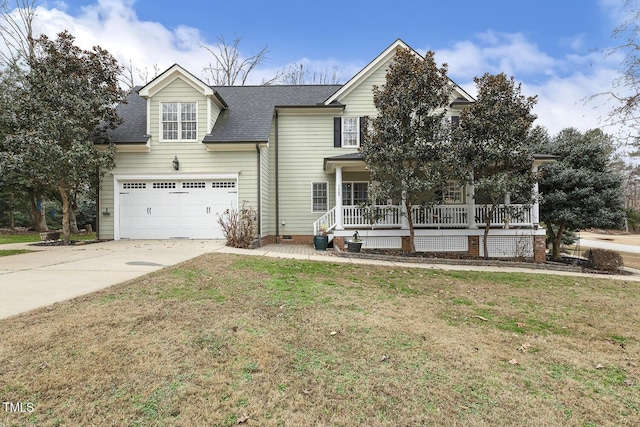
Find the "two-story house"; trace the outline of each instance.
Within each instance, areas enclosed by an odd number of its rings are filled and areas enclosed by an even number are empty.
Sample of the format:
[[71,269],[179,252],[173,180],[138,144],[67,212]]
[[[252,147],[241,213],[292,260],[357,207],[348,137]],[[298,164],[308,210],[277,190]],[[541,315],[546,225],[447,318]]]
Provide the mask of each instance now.
[[[174,65],[148,84],[133,91],[117,110],[125,122],[110,134],[117,148],[116,167],[103,177],[99,198],[99,232],[101,238],[120,239],[224,238],[217,219],[227,208],[250,207],[256,210],[259,236],[263,242],[284,243],[310,243],[321,228],[330,232],[338,245],[358,230],[367,247],[402,248],[408,235],[408,226],[399,206],[387,205],[380,211],[385,213],[373,223],[363,213],[360,206],[367,198],[370,181],[368,170],[358,151],[362,138],[363,117],[376,115],[372,91],[373,85],[384,85],[386,72],[398,47],[409,47],[398,39],[344,85],[257,86],[217,87],[209,86],[178,65]],[[482,213],[474,203],[473,189],[452,183],[442,190],[443,204],[430,209],[417,207],[414,213],[417,250],[444,252],[451,251],[482,255],[482,231],[477,227]],[[522,256],[544,259],[544,230],[538,227],[538,214],[535,206],[510,207],[522,210],[508,225],[497,213],[489,243],[491,256]],[[453,82],[450,113],[454,120],[461,109],[475,100]]]

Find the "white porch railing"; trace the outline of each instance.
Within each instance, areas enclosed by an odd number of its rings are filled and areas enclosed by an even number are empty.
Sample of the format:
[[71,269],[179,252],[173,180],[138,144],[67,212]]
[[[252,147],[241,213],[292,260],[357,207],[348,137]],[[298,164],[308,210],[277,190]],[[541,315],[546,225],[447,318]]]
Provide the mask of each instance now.
[[313,223],[313,227],[314,235],[320,235],[321,230],[328,232],[332,230],[332,229],[336,227],[336,220],[335,216],[336,208],[334,207],[326,213]]
[[417,206],[412,207],[412,214],[414,226],[419,227],[440,227],[444,228],[448,227],[453,228],[462,228],[468,226],[467,213],[467,206],[454,206],[440,205],[429,208]]
[[382,227],[396,227],[402,225],[402,217],[400,207],[396,205],[375,205],[370,207],[348,206],[343,206],[343,225],[346,227],[367,227],[371,226]]
[[[496,208],[491,219],[491,226],[503,226],[508,223],[508,224],[518,226],[528,226],[533,225],[532,220],[532,208],[525,205],[515,204],[510,205],[501,205]],[[482,206],[475,206],[475,221],[479,227],[483,227],[486,223],[485,219],[489,212],[490,208]]]
[[[398,228],[402,226],[402,208],[398,205],[376,205],[371,207],[349,206],[343,206],[343,226],[349,228],[369,227],[382,228]],[[415,228],[469,228],[468,213],[468,207],[463,205],[439,205],[430,208],[419,206],[412,207],[412,216]],[[502,204],[496,208],[491,219],[491,227],[504,226],[508,222],[509,226],[524,227],[532,226],[532,208],[524,205],[514,204],[506,206]],[[336,208],[334,207],[313,223],[314,235],[318,235],[323,228],[328,232],[336,228]],[[474,206],[473,210],[474,214],[473,223],[480,228],[485,227],[485,218],[490,209],[483,206]]]

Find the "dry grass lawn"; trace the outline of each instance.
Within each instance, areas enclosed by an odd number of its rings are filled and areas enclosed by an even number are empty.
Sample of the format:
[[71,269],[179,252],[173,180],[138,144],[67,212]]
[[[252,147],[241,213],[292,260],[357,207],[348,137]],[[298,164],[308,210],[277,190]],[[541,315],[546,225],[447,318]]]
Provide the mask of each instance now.
[[636,282],[527,274],[459,272],[348,265],[210,254],[98,293],[0,322],[0,398],[4,402],[32,404],[32,412],[14,413],[0,406],[0,426],[236,426],[411,426],[422,425],[475,426],[640,426],[640,285]]

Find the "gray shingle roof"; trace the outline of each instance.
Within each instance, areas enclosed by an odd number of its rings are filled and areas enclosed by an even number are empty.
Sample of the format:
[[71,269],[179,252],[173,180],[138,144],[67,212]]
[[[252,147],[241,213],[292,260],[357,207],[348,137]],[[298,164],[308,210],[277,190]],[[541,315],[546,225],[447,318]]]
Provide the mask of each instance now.
[[222,111],[210,134],[204,138],[204,142],[263,142],[268,140],[275,106],[314,106],[320,104],[338,90],[341,86],[337,85],[289,86],[273,85],[275,86],[237,86],[213,87],[229,105],[228,109]]
[[[268,141],[275,106],[292,107],[296,106],[305,107],[315,106],[321,104],[341,87],[340,85],[303,85],[293,86],[275,85],[273,86],[233,86],[213,87],[228,105],[228,109],[221,112],[213,128],[204,138],[204,143],[263,142]],[[117,143],[146,143],[149,137],[146,133],[146,101],[136,93],[141,87],[137,87],[127,98],[128,103],[119,105],[116,110],[124,120],[123,124],[109,133],[113,141]]]
[[142,87],[138,86],[133,89],[126,99],[127,103],[120,104],[116,107],[116,111],[123,120],[123,123],[116,128],[107,132],[114,143],[146,143],[150,136],[146,134],[147,121],[146,118],[147,113],[146,100],[139,96],[137,92]]

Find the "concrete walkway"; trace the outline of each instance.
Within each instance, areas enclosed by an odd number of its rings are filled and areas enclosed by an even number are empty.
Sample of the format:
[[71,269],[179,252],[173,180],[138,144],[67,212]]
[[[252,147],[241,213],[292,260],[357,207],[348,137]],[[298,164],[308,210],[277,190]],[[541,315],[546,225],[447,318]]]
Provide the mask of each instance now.
[[21,244],[1,245],[0,249],[28,249],[36,252],[0,257],[0,319],[90,293],[190,259],[209,252],[221,252],[245,255],[358,264],[370,264],[428,269],[530,273],[619,279],[627,281],[640,281],[640,274],[629,276],[617,276],[586,274],[546,270],[534,270],[522,267],[455,265],[428,263],[406,263],[344,257],[338,257],[331,251],[317,251],[310,245],[267,245],[259,249],[249,250],[226,247],[223,240],[163,240],[159,241],[111,241],[80,246],[58,246],[44,247]]

